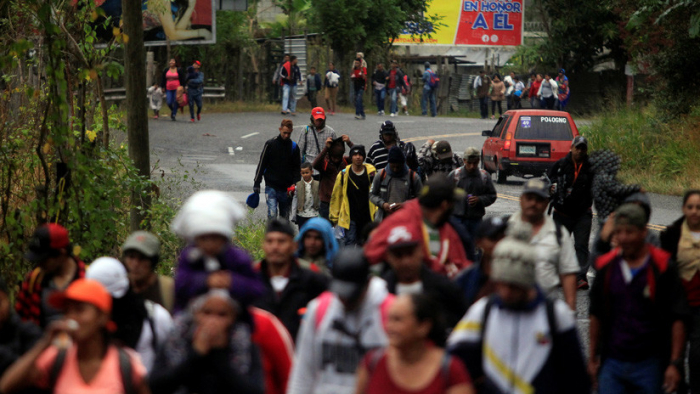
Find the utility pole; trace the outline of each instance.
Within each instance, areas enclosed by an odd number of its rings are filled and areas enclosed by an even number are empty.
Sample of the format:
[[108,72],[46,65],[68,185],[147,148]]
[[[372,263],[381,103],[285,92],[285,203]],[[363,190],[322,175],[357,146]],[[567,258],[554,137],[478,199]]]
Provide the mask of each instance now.
[[[122,18],[124,34],[128,37],[124,43],[124,58],[127,122],[129,155],[135,166],[140,176],[147,180],[150,176],[150,160],[149,137],[146,98],[146,64],[142,20],[142,0],[122,0]],[[144,218],[144,214],[151,204],[151,189],[142,190],[136,187],[132,192],[130,226],[132,231],[140,229]]]

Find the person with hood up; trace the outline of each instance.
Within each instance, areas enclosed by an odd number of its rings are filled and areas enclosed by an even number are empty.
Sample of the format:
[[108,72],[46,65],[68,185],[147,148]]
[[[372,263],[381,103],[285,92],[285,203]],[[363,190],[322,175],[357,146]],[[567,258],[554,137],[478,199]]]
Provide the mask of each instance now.
[[389,150],[395,146],[402,150],[406,158],[406,163],[411,170],[417,171],[418,167],[418,159],[415,147],[411,142],[406,143],[400,140],[395,124],[391,121],[384,121],[380,128],[379,140],[374,143],[370,148],[367,154],[366,162],[375,166],[378,171],[386,167],[388,160]]
[[265,290],[260,278],[253,270],[251,257],[243,250],[232,245],[235,224],[245,216],[245,212],[237,201],[224,192],[212,190],[198,191],[185,202],[175,218],[171,226],[172,231],[189,243],[180,254],[175,276],[176,311],[182,310],[192,299],[213,289],[225,289],[240,303],[247,306],[250,302],[263,294]]
[[563,301],[549,299],[537,285],[536,274],[537,252],[529,242],[533,227],[523,221],[509,227],[506,237],[495,247],[491,270],[491,279],[495,285],[495,293],[491,296],[482,298],[473,305],[448,338],[448,351],[463,361],[475,382],[479,383],[478,392],[486,394],[519,393],[556,394],[560,393],[589,394],[591,390],[577,333],[575,315]]
[[298,264],[303,268],[312,269],[330,276],[330,263],[338,252],[339,246],[333,232],[333,229],[328,220],[321,218],[312,218],[303,225],[300,230],[295,239],[298,244],[298,249],[296,253]]
[[389,150],[388,158],[389,164],[378,172],[373,181],[370,191],[370,201],[378,207],[374,219],[376,221],[380,221],[399,210],[406,201],[417,198],[422,188],[422,183],[418,174],[407,166],[405,157],[401,149],[395,146]]
[[432,270],[451,277],[471,264],[466,255],[462,240],[449,222],[451,214],[456,204],[464,198],[464,191],[454,187],[452,182],[443,174],[433,176],[422,188],[418,199],[411,200],[404,204],[403,208],[381,222],[376,231],[365,246],[365,252],[370,264],[378,264],[386,261],[386,253],[391,229],[401,225],[406,226],[410,231],[421,235],[421,241],[423,245],[424,260]]
[[264,294],[253,302],[254,306],[268,311],[278,317],[290,333],[292,337],[296,337],[303,311],[308,303],[327,289],[327,277],[321,274],[299,266],[294,255],[297,248],[294,238],[295,231],[291,224],[285,219],[278,218],[268,221],[262,247],[265,256],[263,260],[256,264],[256,268],[260,273],[266,290]]
[[251,338],[251,326],[240,318],[243,308],[240,303],[232,298],[226,290],[214,289],[194,299],[186,312],[179,315],[175,322],[175,328],[168,337],[165,344],[159,351],[156,361],[158,368],[154,369],[149,378],[150,387],[153,394],[188,394],[192,393],[205,394],[215,394],[227,392],[233,392],[245,394],[262,394],[264,390],[264,379],[260,355]]
[[343,241],[345,245],[356,245],[360,234],[366,225],[372,221],[377,207],[369,202],[369,191],[376,172],[375,167],[364,162],[366,155],[364,145],[355,145],[350,150],[351,164],[341,171],[336,178],[332,194],[330,208],[330,219],[331,223],[343,229]]
[[174,327],[172,318],[165,308],[151,301],[145,300],[131,290],[127,272],[123,264],[116,259],[109,257],[101,257],[92,262],[86,274],[86,278],[94,280],[102,284],[112,296],[112,319],[118,328],[112,336],[125,346],[135,350],[141,358],[142,362],[149,372],[153,369],[157,351],[165,342],[166,338]]
[[333,261],[332,268],[333,277],[330,290],[309,303],[299,333],[292,373],[287,394],[347,394],[354,393],[356,382],[355,372],[364,355],[370,350],[386,346],[388,342],[385,325],[389,309],[395,297],[387,291],[386,284],[382,279],[370,276],[369,265],[360,248],[350,247],[341,250]]
[[344,156],[345,152],[345,143],[342,138],[333,139],[329,137],[325,142],[325,146],[321,152],[315,159],[312,165],[314,170],[318,171],[320,205],[319,206],[319,216],[329,221],[330,204],[333,190],[338,173],[343,169],[347,167],[350,162],[350,157]]
[[602,226],[604,220],[621,205],[626,198],[635,193],[642,191],[642,188],[638,185],[626,185],[619,182],[616,178],[621,166],[621,160],[620,156],[609,150],[598,150],[591,154],[589,160],[591,172],[593,173],[593,179],[591,187],[595,208],[598,215],[599,226]]

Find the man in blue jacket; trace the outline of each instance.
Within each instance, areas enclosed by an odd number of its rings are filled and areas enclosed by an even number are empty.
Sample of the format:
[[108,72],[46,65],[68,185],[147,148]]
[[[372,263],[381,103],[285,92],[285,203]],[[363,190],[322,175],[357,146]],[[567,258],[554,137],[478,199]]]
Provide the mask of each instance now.
[[197,106],[197,121],[201,120],[202,99],[203,91],[204,75],[200,70],[201,64],[199,61],[195,61],[193,65],[188,68],[188,74],[186,80],[187,91],[191,118],[191,122],[195,122],[194,107],[195,103]]

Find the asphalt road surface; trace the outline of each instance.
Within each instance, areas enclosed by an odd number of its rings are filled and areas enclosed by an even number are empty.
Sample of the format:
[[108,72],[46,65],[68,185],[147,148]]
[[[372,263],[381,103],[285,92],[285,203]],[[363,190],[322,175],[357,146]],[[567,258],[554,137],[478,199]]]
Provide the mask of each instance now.
[[[204,114],[201,122],[191,123],[187,116],[181,116],[175,123],[165,116],[159,120],[151,119],[149,124],[152,159],[167,174],[174,170],[180,172],[197,170],[194,177],[205,188],[227,191],[243,203],[247,195],[252,192],[254,175],[262,148],[265,141],[279,134],[278,128],[284,116],[278,113],[235,113],[231,114]],[[386,120],[393,120],[402,141],[412,141],[418,149],[428,139],[449,141],[454,151],[461,155],[467,147],[472,146],[480,149],[485,138],[481,136],[482,130],[491,129],[496,121],[478,119],[411,116],[377,116],[368,111],[367,120],[355,120],[353,114],[345,113],[327,117],[327,124],[339,134],[347,134],[354,143],[366,145],[367,150],[378,138],[380,125]],[[518,199],[525,179],[510,176],[506,185],[496,185],[498,199],[487,211],[487,216],[513,214],[519,207]],[[650,194],[653,208],[650,228],[656,232],[680,217],[681,197]],[[579,290],[577,313],[579,331],[586,350],[588,322],[587,316],[588,304],[587,292]],[[300,113],[291,118],[295,124],[294,140],[298,141],[300,129],[309,123],[309,113]],[[263,195],[259,206],[254,216],[262,218],[267,214]],[[598,232],[594,223],[592,237]]]

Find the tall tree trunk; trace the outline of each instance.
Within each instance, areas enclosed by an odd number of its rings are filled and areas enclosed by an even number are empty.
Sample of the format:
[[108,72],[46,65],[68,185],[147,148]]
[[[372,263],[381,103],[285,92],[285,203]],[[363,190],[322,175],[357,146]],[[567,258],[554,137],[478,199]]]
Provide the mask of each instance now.
[[[127,123],[129,146],[129,155],[141,177],[148,179],[150,175],[150,157],[147,106],[145,101],[146,85],[146,70],[144,40],[142,26],[142,5],[140,0],[122,0],[122,19],[124,31],[128,38],[124,45],[126,93]],[[130,226],[133,231],[140,229],[146,212],[150,205],[150,189],[142,190],[135,188],[132,192],[132,201]]]

